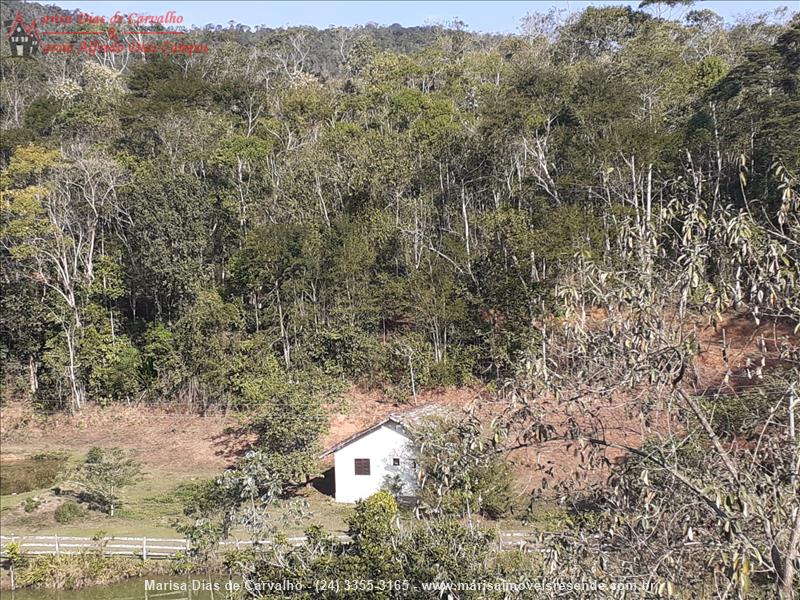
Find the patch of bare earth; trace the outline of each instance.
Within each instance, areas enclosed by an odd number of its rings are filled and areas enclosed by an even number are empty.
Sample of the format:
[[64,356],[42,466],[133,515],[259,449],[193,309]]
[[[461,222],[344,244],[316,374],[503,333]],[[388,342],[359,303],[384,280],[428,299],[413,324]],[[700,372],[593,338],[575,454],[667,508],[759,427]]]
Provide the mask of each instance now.
[[[612,473],[613,465],[624,460],[628,453],[623,448],[640,448],[646,440],[681,432],[681,425],[673,420],[667,410],[654,408],[648,414],[642,415],[642,402],[633,394],[616,394],[610,397],[586,399],[582,406],[562,404],[546,397],[537,400],[547,422],[555,428],[557,438],[566,434],[566,425],[572,418],[580,425],[603,424],[598,436],[608,445],[603,451],[608,462],[587,469],[588,446],[582,447],[579,443],[556,440],[515,450],[509,454],[520,485],[527,489],[541,489],[544,478],[550,486],[562,482],[570,489],[578,489],[590,483],[601,483]],[[762,372],[767,375],[771,369],[781,364],[781,352],[788,345],[800,345],[800,336],[794,333],[794,324],[786,321],[763,321],[757,326],[751,317],[730,315],[714,325],[699,322],[695,327],[700,350],[683,383],[686,393],[700,395],[714,392],[733,393],[761,383],[758,366],[763,364]]]
[[728,316],[715,325],[698,326],[699,353],[694,363],[694,385],[696,393],[715,391],[728,392],[758,384],[759,380],[758,368],[764,356],[763,373],[780,363],[780,355],[787,345],[797,346],[800,342],[800,336],[794,332],[796,324],[786,320],[764,320],[757,326],[752,318],[743,316]]
[[[350,391],[350,409],[332,414],[330,431],[324,441],[324,447],[328,448],[396,413],[433,403],[449,408],[453,415],[475,403],[481,420],[487,423],[504,412],[506,404],[492,399],[491,395],[476,387],[431,389],[420,394],[415,402],[400,404],[390,401],[379,390],[365,391],[354,388]],[[534,489],[540,489],[545,478],[551,486],[561,482],[569,482],[570,487],[575,488],[604,480],[611,472],[610,465],[589,470],[583,468],[584,462],[576,445],[558,439],[538,445],[519,448],[509,452],[507,456],[517,477],[521,493],[528,493]],[[594,420],[603,422],[604,438],[608,443],[639,448],[655,428],[663,428],[663,417],[655,413],[646,423],[634,416],[635,399],[614,399],[594,400],[591,408]],[[562,433],[562,425],[570,418],[581,420],[582,416],[575,407],[570,408],[551,399],[539,399],[539,407],[547,414],[546,421],[555,427],[558,435]],[[605,453],[611,463],[625,455],[625,450],[611,447]],[[332,466],[332,457],[325,459],[325,466]],[[526,423],[518,423],[519,428],[524,428]]]
[[225,468],[236,453],[239,442],[226,428],[237,424],[222,416],[182,415],[151,407],[119,406],[105,408],[86,406],[77,415],[57,414],[45,417],[35,415],[28,405],[15,402],[4,406],[0,415],[0,434],[5,455],[7,448],[17,454],[29,454],[60,450],[84,453],[94,446],[107,447],[114,446],[133,450],[140,461],[148,467],[158,467],[178,471],[217,471]]

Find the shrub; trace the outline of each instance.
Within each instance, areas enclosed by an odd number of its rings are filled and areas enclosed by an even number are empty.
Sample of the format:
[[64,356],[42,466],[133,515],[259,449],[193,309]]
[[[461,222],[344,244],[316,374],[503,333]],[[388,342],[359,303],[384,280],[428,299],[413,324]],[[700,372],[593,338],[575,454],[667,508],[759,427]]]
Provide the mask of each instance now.
[[402,578],[414,582],[441,581],[479,581],[487,579],[491,576],[487,567],[495,544],[494,533],[476,528],[471,528],[455,519],[442,519],[428,522],[423,526],[413,528],[409,534],[401,537],[398,544],[398,550],[393,552],[403,562],[403,571]]
[[111,330],[105,330],[101,327],[91,326],[85,329],[86,342],[82,350],[82,359],[88,367],[87,391],[102,404],[126,399],[131,397],[141,388],[141,358],[140,353],[127,336],[117,334],[113,336]]
[[394,522],[397,516],[398,508],[395,498],[388,491],[380,491],[356,503],[354,514],[348,520],[348,533],[353,539],[358,541],[362,540],[377,541],[389,539],[392,535]]
[[87,453],[85,459],[86,463],[96,463],[101,461],[104,453],[102,448],[96,447],[92,447]]
[[179,550],[172,558],[170,561],[170,570],[172,575],[184,575],[192,572],[192,569],[195,568],[195,563],[187,554]]
[[24,500],[23,508],[26,513],[30,513],[36,510],[41,504],[41,500],[36,497],[29,497]]
[[490,430],[485,430],[482,424],[473,417],[460,422],[445,421],[424,423],[415,433],[420,449],[418,460],[423,476],[423,484],[419,494],[422,506],[433,513],[457,517],[478,514],[494,519],[507,515],[514,507],[514,476],[510,465],[504,458]]
[[319,365],[327,375],[338,377],[347,377],[355,380],[372,381],[383,376],[383,369],[387,359],[387,352],[374,336],[364,332],[357,327],[343,325],[322,330],[309,336],[304,356],[311,365]]
[[775,403],[774,393],[770,393],[770,389],[781,386],[783,381],[791,381],[793,376],[791,372],[776,366],[774,371],[765,375],[761,384],[753,389],[731,394],[724,393],[719,395],[706,397],[701,400],[712,426],[718,435],[727,438],[757,439],[760,435],[763,424],[772,420],[785,422],[788,418],[788,403]]
[[398,565],[393,559],[394,550],[391,541],[397,532],[395,525],[397,519],[398,507],[396,500],[389,492],[380,491],[356,504],[354,512],[347,522],[348,526],[348,533],[354,541],[354,547],[373,577],[391,579],[399,579]]
[[24,558],[22,554],[21,544],[18,542],[10,542],[5,545],[3,549],[11,565],[20,565],[24,562]]
[[397,474],[386,474],[382,483],[381,490],[389,493],[397,500],[402,494],[403,485],[402,478]]
[[138,577],[145,573],[153,574],[159,571],[167,572],[169,567],[168,561],[142,561],[141,559],[103,556],[97,553],[87,552],[78,554],[38,556],[26,562],[19,571],[16,583],[21,587],[41,587],[53,589],[76,589],[92,585],[106,584],[132,577]]
[[73,501],[69,501],[63,504],[62,504],[55,510],[54,515],[55,520],[60,524],[69,524],[81,518],[85,513],[84,509],[75,502]]

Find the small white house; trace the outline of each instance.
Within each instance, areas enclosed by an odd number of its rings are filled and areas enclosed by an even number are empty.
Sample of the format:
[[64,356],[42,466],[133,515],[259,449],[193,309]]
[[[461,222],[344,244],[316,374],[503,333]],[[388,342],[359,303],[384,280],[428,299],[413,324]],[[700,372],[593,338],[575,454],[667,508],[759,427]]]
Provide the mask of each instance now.
[[414,498],[417,490],[417,453],[409,431],[423,419],[441,412],[439,405],[426,405],[404,413],[394,414],[374,425],[351,436],[323,453],[320,458],[334,454],[335,501],[345,503],[353,503],[380,491],[389,480],[395,480],[400,486],[399,497]]

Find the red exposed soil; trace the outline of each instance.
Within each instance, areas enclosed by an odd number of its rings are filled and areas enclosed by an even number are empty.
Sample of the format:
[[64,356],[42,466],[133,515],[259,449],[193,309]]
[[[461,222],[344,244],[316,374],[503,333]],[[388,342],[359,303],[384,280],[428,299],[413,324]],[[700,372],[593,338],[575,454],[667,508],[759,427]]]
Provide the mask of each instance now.
[[399,404],[391,401],[379,390],[364,391],[354,386],[348,394],[349,398],[348,406],[342,407],[346,410],[332,413],[330,431],[322,443],[327,448],[386,418],[391,414],[410,410],[415,407],[433,403],[455,409],[468,406],[482,394],[480,388],[440,388],[424,391],[417,395],[416,401],[405,404]]
[[694,363],[695,392],[700,393],[707,390],[717,390],[728,392],[757,384],[759,380],[757,370],[763,352],[765,357],[764,372],[780,362],[781,351],[787,344],[800,345],[800,335],[794,332],[795,325],[788,320],[763,322],[759,325],[755,325],[753,318],[739,317],[726,317],[714,327],[707,325],[698,328],[697,332],[700,343],[700,352]]

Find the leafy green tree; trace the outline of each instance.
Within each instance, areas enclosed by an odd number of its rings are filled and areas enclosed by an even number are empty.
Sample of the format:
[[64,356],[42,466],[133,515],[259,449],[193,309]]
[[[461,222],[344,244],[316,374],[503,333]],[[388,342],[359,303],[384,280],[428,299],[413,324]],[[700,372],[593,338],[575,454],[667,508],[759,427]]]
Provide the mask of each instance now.
[[317,459],[321,438],[327,431],[329,423],[325,402],[335,401],[335,395],[323,380],[319,388],[312,372],[285,374],[280,368],[275,357],[267,353],[263,345],[246,346],[246,366],[236,380],[244,403],[252,409],[248,427],[258,436],[254,446],[260,451],[269,469],[278,475],[285,485],[305,483],[307,477],[317,472]]
[[251,306],[253,318],[252,324],[258,333],[264,328],[278,338],[284,365],[287,369],[292,367],[292,354],[300,333],[313,322],[319,322],[324,316],[316,312],[322,302],[320,284],[321,241],[318,230],[297,225],[276,225],[256,229],[249,234],[241,251],[234,255],[231,266],[232,275],[231,288],[243,296],[243,300]]
[[116,201],[116,191],[124,175],[118,164],[98,153],[75,148],[76,155],[67,163],[56,167],[58,154],[33,146],[17,150],[4,177],[4,192],[14,204],[8,203],[3,236],[5,248],[19,261],[19,265],[47,291],[46,304],[52,319],[60,325],[62,338],[66,345],[66,361],[63,368],[69,383],[71,407],[76,410],[81,408],[84,399],[85,385],[79,360],[81,332],[84,318],[83,314],[98,272],[98,258],[103,256],[102,239],[108,228],[119,225],[124,218],[124,212]]
[[477,514],[496,519],[508,515],[515,506],[514,474],[502,454],[501,435],[497,432],[486,431],[477,417],[471,415],[459,422],[435,421],[423,424],[414,435],[420,448],[418,461],[420,470],[421,491],[420,496],[423,509],[437,515],[473,518]]
[[[242,320],[240,311],[236,305],[225,302],[216,290],[200,290],[193,304],[185,309],[184,313],[174,328],[174,346],[182,366],[179,372],[182,377],[176,378],[174,373],[164,373],[178,388],[177,392],[186,394],[191,402],[197,402],[205,409],[212,405],[225,406],[233,402],[233,390],[230,373],[240,347]],[[163,357],[167,362],[162,368],[175,361],[176,355],[168,352]]]
[[398,508],[396,500],[389,492],[382,491],[372,495],[356,504],[353,515],[348,519],[348,535],[352,538],[357,551],[374,578],[385,578],[392,579],[400,574],[397,565],[392,564],[392,547],[387,542],[396,535]]
[[87,393],[94,399],[102,404],[109,402],[124,400],[130,401],[141,388],[141,360],[139,350],[126,335],[111,336],[108,331],[99,330],[93,326],[87,326],[82,335],[81,342],[81,359],[87,366]]
[[220,215],[213,205],[203,182],[186,174],[176,173],[166,165],[145,164],[137,173],[126,193],[126,203],[130,212],[132,223],[127,232],[129,255],[126,261],[126,283],[138,299],[136,309],[141,316],[150,319],[157,317],[176,320],[179,315],[179,307],[192,301],[193,290],[208,283],[213,266],[206,259],[214,245],[212,233]]
[[72,481],[78,485],[88,499],[99,506],[112,517],[121,502],[119,495],[123,488],[132,484],[139,480],[141,473],[141,466],[129,453],[119,448],[106,449],[95,447],[88,452],[83,463],[77,467],[71,477]]

